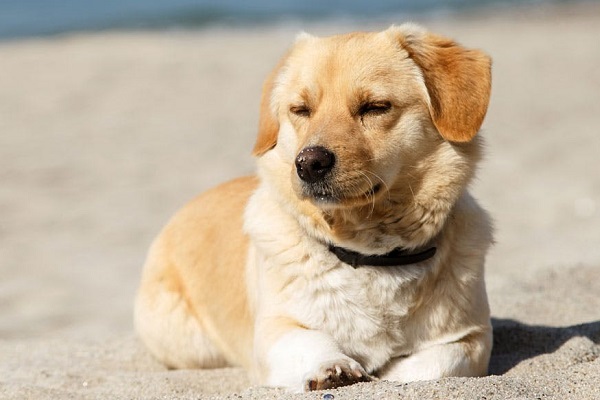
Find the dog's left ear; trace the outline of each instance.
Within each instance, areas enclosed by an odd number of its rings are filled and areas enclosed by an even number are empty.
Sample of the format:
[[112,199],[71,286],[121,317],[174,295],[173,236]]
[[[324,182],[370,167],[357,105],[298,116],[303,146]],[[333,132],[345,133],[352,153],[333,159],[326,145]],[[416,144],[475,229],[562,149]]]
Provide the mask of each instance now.
[[429,107],[433,122],[440,134],[447,140],[457,142],[468,142],[476,135],[480,128],[488,108],[491,90],[491,58],[479,50],[466,49],[449,39],[429,33],[414,25],[403,25],[390,28],[400,41],[400,45],[406,50],[413,61],[421,68],[426,86],[430,99]]

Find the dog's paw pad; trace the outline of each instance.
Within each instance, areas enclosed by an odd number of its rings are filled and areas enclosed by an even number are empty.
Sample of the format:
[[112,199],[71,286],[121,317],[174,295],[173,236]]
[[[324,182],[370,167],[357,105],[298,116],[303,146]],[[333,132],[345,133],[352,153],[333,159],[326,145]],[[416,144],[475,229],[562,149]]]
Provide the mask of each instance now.
[[360,382],[367,382],[373,380],[355,360],[339,360],[326,364],[324,364],[315,375],[306,380],[305,387],[305,391],[324,390],[345,386]]

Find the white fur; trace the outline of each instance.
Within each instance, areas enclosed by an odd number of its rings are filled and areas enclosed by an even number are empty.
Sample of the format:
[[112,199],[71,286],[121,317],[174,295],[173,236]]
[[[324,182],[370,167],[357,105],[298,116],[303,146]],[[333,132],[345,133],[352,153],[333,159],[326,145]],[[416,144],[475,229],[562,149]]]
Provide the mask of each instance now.
[[294,392],[302,392],[306,390],[306,384],[309,380],[317,378],[328,368],[334,366],[345,365],[360,374],[365,375],[367,374],[359,363],[343,354],[336,342],[329,336],[322,332],[313,330],[296,329],[284,335],[269,349],[267,359],[270,373],[266,382],[271,386],[285,387]]
[[[334,364],[341,358],[348,358],[359,363],[369,373],[384,369],[383,378],[405,382],[458,375],[466,376],[475,375],[461,344],[454,344],[478,329],[477,327],[464,327],[460,331],[448,332],[442,337],[427,337],[427,332],[420,329],[414,335],[401,329],[400,321],[409,315],[410,296],[402,296],[403,289],[418,281],[430,270],[438,267],[435,262],[425,262],[401,268],[354,268],[339,261],[321,242],[303,234],[304,229],[273,200],[274,196],[267,185],[263,185],[253,195],[247,208],[245,229],[252,238],[253,253],[262,255],[252,260],[250,269],[259,283],[253,301],[260,305],[256,325],[255,350],[267,352],[265,367],[271,372],[267,381],[269,385],[284,386],[297,390],[305,387],[307,380],[325,365]],[[310,329],[290,332],[273,344],[261,343],[262,331],[269,329],[268,318],[275,315],[287,315]],[[467,236],[460,239],[477,246],[488,239]],[[285,287],[272,285],[271,275],[277,275],[276,281],[285,283]]]

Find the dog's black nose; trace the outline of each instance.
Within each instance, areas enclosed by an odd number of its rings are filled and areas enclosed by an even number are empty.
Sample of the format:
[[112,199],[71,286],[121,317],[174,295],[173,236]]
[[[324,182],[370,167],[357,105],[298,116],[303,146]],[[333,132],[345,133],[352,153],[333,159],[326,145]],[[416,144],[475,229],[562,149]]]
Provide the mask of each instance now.
[[304,181],[308,183],[313,183],[321,180],[333,169],[335,162],[335,155],[324,147],[317,146],[305,148],[297,155],[295,163],[298,176]]

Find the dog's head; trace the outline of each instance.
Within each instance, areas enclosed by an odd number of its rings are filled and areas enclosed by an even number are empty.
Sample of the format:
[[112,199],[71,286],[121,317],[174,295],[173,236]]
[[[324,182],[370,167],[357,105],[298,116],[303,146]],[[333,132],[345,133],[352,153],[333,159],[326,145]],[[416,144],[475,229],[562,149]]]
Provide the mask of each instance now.
[[259,133],[253,153],[262,158],[277,158],[267,163],[277,163],[279,181],[285,181],[297,198],[310,203],[330,216],[337,210],[356,210],[367,207],[371,214],[379,212],[381,218],[390,218],[390,204],[427,209],[431,199],[447,199],[439,207],[449,210],[469,180],[479,155],[476,136],[487,110],[491,87],[490,59],[480,51],[465,49],[448,39],[428,33],[415,25],[404,25],[376,33],[357,33],[321,38],[303,34],[267,79],[262,96]]

